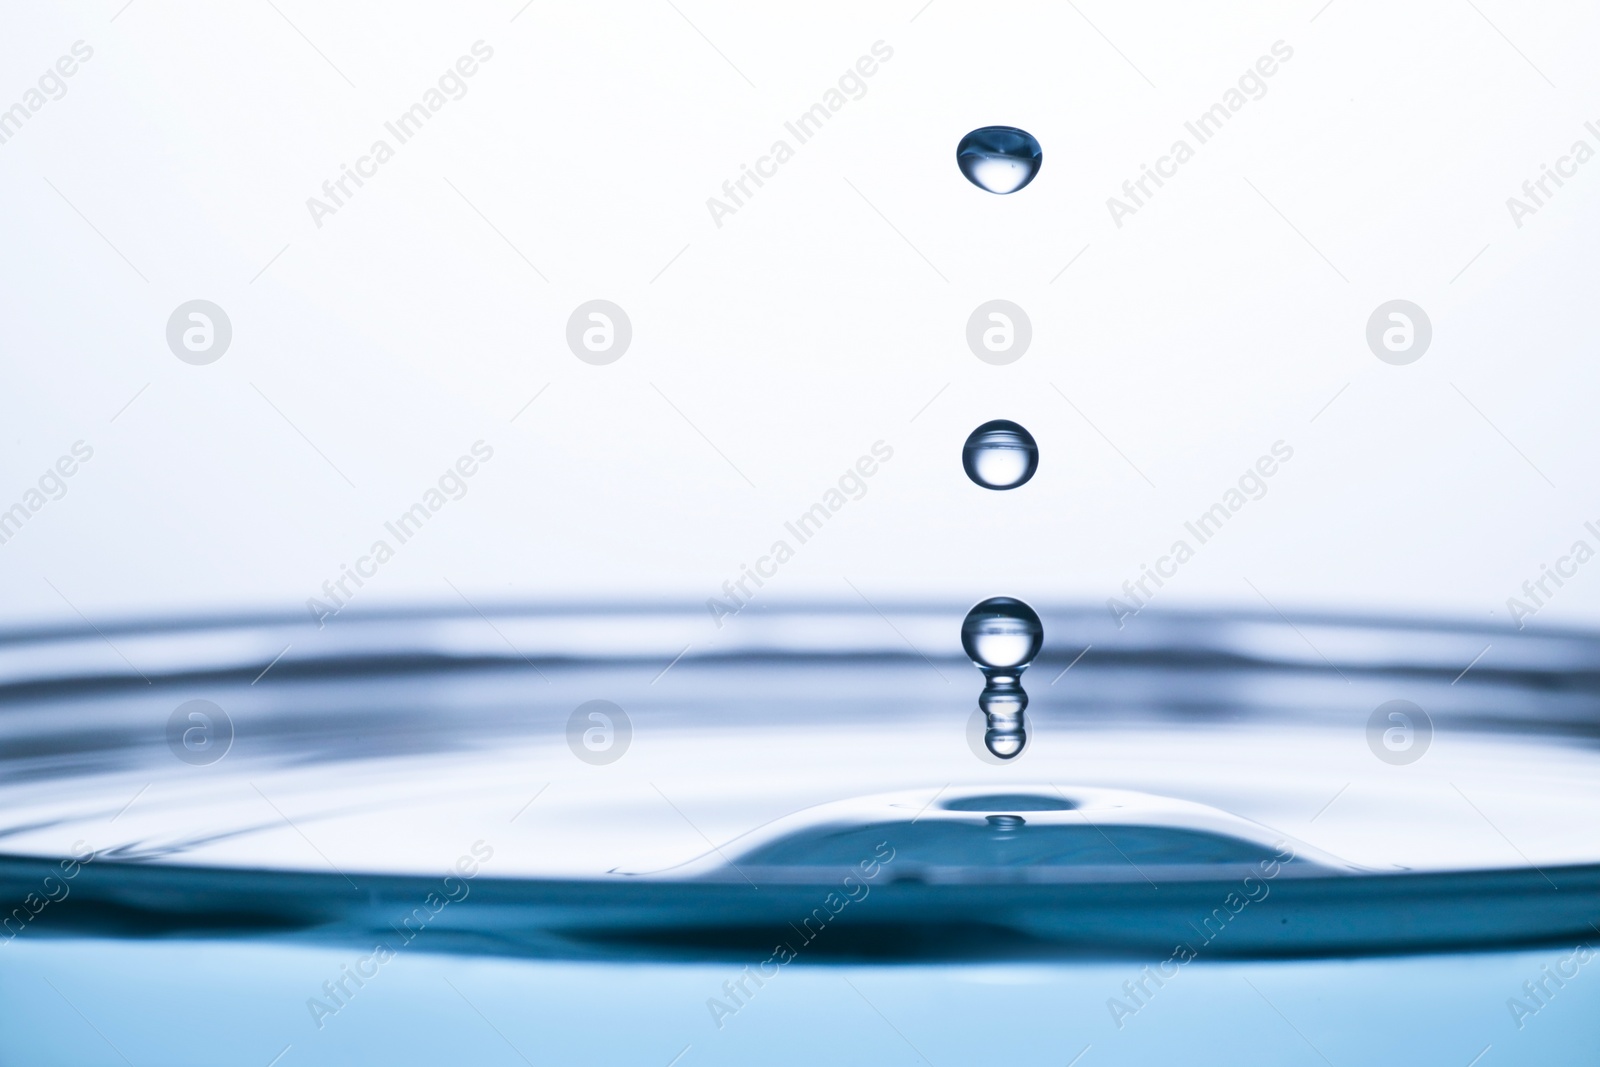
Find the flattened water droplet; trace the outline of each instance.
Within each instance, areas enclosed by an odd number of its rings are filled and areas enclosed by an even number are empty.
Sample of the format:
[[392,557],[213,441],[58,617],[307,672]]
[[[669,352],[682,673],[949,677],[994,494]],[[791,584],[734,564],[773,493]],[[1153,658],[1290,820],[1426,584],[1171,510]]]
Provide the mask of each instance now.
[[1038,447],[1033,437],[1024,427],[1008,420],[994,420],[978,426],[968,437],[963,448],[963,467],[971,480],[982,487],[995,490],[1009,490],[1025,484],[1034,475],[1038,465]]
[[1020,683],[1021,674],[1039,653],[1043,642],[1042,622],[1032,608],[1020,600],[1008,597],[993,597],[975,605],[963,621],[961,637],[963,649],[984,674],[986,684],[977,701],[987,720],[985,743],[990,752],[1002,759],[1012,759],[1021,752],[1026,742],[1025,714],[1028,698]]
[[1022,816],[1007,814],[998,814],[986,816],[986,823],[997,835],[1008,836],[1013,835],[1025,825],[1026,821]]
[[961,139],[957,152],[958,164],[964,175],[976,186],[996,194],[1009,194],[1026,186],[1037,174],[1043,161],[1040,143],[1024,130],[1007,126],[990,126],[974,130]]

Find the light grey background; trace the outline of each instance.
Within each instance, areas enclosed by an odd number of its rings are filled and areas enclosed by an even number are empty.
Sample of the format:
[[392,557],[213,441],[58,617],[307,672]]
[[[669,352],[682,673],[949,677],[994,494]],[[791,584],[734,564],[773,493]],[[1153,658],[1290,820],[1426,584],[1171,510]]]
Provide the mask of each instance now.
[[[492,598],[708,598],[756,558],[880,438],[895,456],[760,593],[765,600],[894,596],[1104,601],[1155,559],[1280,438],[1295,456],[1160,592],[1155,603],[1311,607],[1506,619],[1506,601],[1599,519],[1592,412],[1600,382],[1593,303],[1600,161],[1589,163],[1519,228],[1505,202],[1600,119],[1595,12],[1576,4],[1310,2],[1303,4],[820,4],[779,12],[693,0],[596,6],[522,1],[454,5],[111,3],[8,6],[0,48],[0,109],[17,102],[78,39],[95,54],[0,150],[0,508],[16,502],[80,438],[95,454],[0,550],[0,596],[8,623],[243,606],[299,610],[481,438],[495,455],[359,592],[357,604]],[[494,56],[342,209],[315,226],[305,205],[481,39]],[[1114,226],[1106,204],[1281,40],[1294,56],[1139,212]],[[880,39],[894,55],[742,208],[715,226],[705,202],[758,157]],[[1011,198],[979,192],[956,169],[956,141],[985,123],[1023,126],[1044,145],[1041,176]],[[1022,491],[986,494],[961,474],[960,445],[973,426],[997,416],[1021,421],[1041,443],[1040,472]],[[1032,348],[1013,366],[985,366],[965,345],[967,316],[989,299],[1014,300],[1032,318]],[[1363,334],[1373,308],[1400,297],[1426,309],[1435,334],[1425,358],[1401,368],[1374,359]],[[614,300],[632,319],[632,347],[611,366],[586,366],[565,345],[567,317],[590,299]],[[179,362],[163,337],[169,314],[190,299],[214,300],[232,319],[231,349],[209,367]],[[1530,626],[1600,616],[1600,565],[1580,569]]]

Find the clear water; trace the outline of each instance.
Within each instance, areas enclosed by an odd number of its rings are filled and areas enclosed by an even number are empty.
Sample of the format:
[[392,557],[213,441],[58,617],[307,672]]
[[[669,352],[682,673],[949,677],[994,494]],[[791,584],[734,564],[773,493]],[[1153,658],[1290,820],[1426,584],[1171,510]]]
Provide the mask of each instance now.
[[1042,649],[1044,633],[1041,620],[1031,607],[1016,598],[995,597],[984,600],[969,610],[961,626],[962,649],[983,674],[984,684],[978,698],[978,707],[985,717],[985,745],[989,752],[1000,759],[1012,759],[1020,754],[1026,743],[1025,713],[1029,700],[1020,678]]
[[[1575,956],[1600,914],[1600,642],[1585,634],[1535,636],[1393,621],[1147,613],[1119,632],[1101,612],[1045,610],[1036,659],[1025,636],[978,630],[983,660],[1003,668],[1031,657],[1030,743],[1013,761],[985,762],[967,743],[975,691],[957,608],[879,605],[884,610],[751,611],[709,643],[698,610],[507,611],[341,619],[321,633],[292,620],[245,619],[15,635],[0,642],[0,888],[14,915],[0,949],[0,1063],[68,1064],[556,1062],[1031,1063],[1470,1063],[1594,1063],[1600,1051],[1600,970]],[[1373,715],[1397,699],[1428,719],[1425,751],[1396,763],[1392,720]]]
[[1029,184],[1037,174],[1042,163],[1042,151],[1039,142],[1027,131],[1007,126],[992,126],[976,129],[964,136],[958,144],[957,162],[964,175],[975,185],[987,191],[1001,195],[1015,192]]
[[976,484],[991,490],[1011,490],[1028,482],[1037,470],[1039,457],[1036,441],[1024,427],[1008,420],[994,420],[978,426],[968,437],[963,446],[962,463],[967,476]]

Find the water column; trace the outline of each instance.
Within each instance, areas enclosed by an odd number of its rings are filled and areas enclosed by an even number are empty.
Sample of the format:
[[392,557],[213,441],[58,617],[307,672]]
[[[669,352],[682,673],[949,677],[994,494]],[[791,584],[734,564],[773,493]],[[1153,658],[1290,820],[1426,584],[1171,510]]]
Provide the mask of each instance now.
[[[984,675],[985,684],[978,703],[986,718],[985,745],[999,759],[1013,759],[1025,748],[1027,695],[1021,684],[1021,676],[1042,648],[1043,628],[1037,613],[1023,601],[1009,597],[991,597],[972,607],[962,623],[962,648]],[[958,144],[957,162],[964,175],[978,188],[1001,196],[1015,192],[1030,184],[1041,166],[1042,154],[1038,141],[1022,129],[994,125],[970,132]],[[962,451],[963,468],[972,482],[988,490],[1005,491],[1020,487],[1032,478],[1038,467],[1038,446],[1030,433],[1016,422],[1000,419],[983,423],[969,434]]]

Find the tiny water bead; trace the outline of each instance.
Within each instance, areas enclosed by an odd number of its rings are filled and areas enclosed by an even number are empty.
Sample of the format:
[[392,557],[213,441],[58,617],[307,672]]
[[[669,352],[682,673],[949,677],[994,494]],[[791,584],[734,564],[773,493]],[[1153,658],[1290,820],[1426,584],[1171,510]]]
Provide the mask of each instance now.
[[978,426],[968,437],[963,448],[962,461],[966,474],[977,485],[994,490],[1009,490],[1025,484],[1036,472],[1038,464],[1038,447],[1032,435],[1022,426],[1008,420],[994,420]]
[[964,175],[974,184],[987,191],[1003,195],[1017,191],[1029,184],[1039,171],[1042,161],[1042,151],[1038,140],[1024,130],[1007,126],[990,126],[974,130],[961,139],[957,152],[958,164]]
[[1026,824],[1025,818],[1018,815],[1008,814],[986,815],[986,823],[993,832],[1000,836],[1012,836]]
[[964,651],[984,675],[985,685],[978,702],[987,722],[985,745],[999,759],[1011,759],[1020,753],[1026,741],[1024,714],[1029,699],[1020,683],[1021,675],[1039,653],[1043,642],[1042,622],[1036,612],[1024,602],[1011,597],[994,597],[980,602],[969,611],[962,624],[961,638]]

